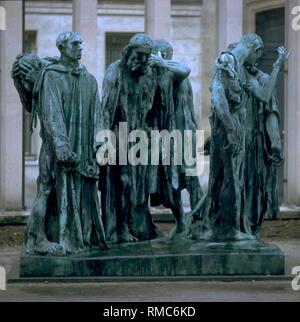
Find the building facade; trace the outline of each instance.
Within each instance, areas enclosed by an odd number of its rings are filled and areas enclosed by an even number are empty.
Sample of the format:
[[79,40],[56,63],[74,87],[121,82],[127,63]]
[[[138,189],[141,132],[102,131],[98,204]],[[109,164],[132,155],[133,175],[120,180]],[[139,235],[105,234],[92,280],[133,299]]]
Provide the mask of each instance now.
[[[22,110],[18,97],[10,77],[10,69],[16,55],[24,50],[37,53],[41,57],[59,55],[55,45],[55,40],[60,31],[71,30],[79,31],[84,41],[84,51],[83,62],[98,81],[100,91],[105,70],[109,63],[118,58],[121,50],[135,32],[145,32],[156,38],[168,39],[174,47],[174,58],[190,66],[192,70],[190,78],[193,85],[195,110],[200,129],[205,130],[207,137],[210,131],[208,117],[210,106],[210,97],[209,86],[211,81],[213,64],[218,52],[225,50],[228,44],[239,41],[242,34],[248,32],[257,32],[265,39],[266,53],[261,63],[263,69],[269,72],[276,57],[276,47],[285,43],[292,54],[281,75],[278,87],[281,108],[282,136],[286,158],[285,166],[280,170],[281,201],[292,207],[300,206],[300,128],[300,100],[298,95],[300,72],[300,31],[294,28],[297,10],[300,0],[138,0],[108,0],[30,1],[0,1],[0,6],[6,10],[6,30],[0,31],[0,153],[0,210],[22,210],[25,206],[30,207],[35,193],[35,181],[37,172],[40,141],[37,128],[31,139],[28,135],[28,117]],[[205,186],[208,175],[207,170],[201,179]]]

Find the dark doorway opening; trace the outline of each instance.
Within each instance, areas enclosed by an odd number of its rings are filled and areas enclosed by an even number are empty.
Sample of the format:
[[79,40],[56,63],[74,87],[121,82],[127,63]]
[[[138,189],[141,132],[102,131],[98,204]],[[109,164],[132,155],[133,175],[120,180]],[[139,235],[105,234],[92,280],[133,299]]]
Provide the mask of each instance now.
[[[261,36],[264,41],[265,46],[263,55],[261,60],[259,64],[259,68],[263,71],[269,74],[272,72],[272,68],[273,64],[277,58],[277,47],[285,44],[285,7],[275,9],[269,10],[257,13],[256,16],[256,33]],[[276,88],[279,101],[280,122],[280,126],[282,133],[282,144],[284,144],[284,122],[285,96],[284,90],[285,86],[284,81],[284,70],[282,69],[279,75],[277,84]],[[279,181],[279,193],[280,201],[283,202],[284,169],[282,165],[278,171]]]
[[117,60],[121,58],[123,48],[129,43],[129,40],[137,33],[106,33],[106,60],[105,62],[106,68],[112,63]]

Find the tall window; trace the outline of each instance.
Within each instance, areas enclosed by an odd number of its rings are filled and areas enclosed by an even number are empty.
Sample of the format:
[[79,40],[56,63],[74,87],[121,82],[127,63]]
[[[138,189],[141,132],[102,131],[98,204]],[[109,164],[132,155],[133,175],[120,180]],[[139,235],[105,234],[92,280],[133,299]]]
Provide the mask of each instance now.
[[[30,114],[29,112],[25,110],[24,118],[24,146],[25,154],[26,158],[32,159],[36,159],[37,157],[37,151],[34,151],[33,146],[32,138],[30,134]],[[24,36],[24,52],[27,53],[32,53],[36,54],[37,52],[37,31],[30,30],[26,30]]]
[[33,30],[26,30],[24,36],[24,52],[27,53],[32,53],[36,54],[37,52],[37,31]]
[[122,53],[122,49],[127,45],[129,41],[136,33],[106,33],[106,68],[113,62],[121,58]]

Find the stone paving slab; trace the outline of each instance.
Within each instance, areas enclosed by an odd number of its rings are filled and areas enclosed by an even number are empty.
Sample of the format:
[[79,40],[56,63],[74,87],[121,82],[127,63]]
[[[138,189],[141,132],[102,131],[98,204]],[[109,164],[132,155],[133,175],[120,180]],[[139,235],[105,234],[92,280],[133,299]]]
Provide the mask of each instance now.
[[22,301],[32,302],[106,302],[110,305],[114,302],[183,302],[231,302],[235,301],[242,302],[300,302],[300,292],[293,291],[290,281],[248,282],[232,282],[228,283],[220,282],[199,282],[195,281],[169,282],[141,282],[87,283],[82,284],[80,283],[33,283],[7,284],[7,291],[0,292],[0,302],[24,302]]

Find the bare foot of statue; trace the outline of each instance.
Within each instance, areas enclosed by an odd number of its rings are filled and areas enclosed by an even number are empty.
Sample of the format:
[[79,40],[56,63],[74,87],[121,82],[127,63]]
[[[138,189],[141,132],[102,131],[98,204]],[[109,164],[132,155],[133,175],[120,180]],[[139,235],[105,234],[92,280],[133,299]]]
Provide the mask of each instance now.
[[255,240],[255,237],[251,235],[240,232],[241,231],[234,230],[232,233],[232,240],[237,241],[251,240]]
[[251,235],[244,233],[241,232],[233,228],[229,229],[231,230],[224,230],[216,229],[218,230],[213,229],[212,232],[212,234],[210,234],[209,239],[212,240],[220,242],[227,241],[237,241],[255,240],[255,237]]
[[185,236],[187,232],[186,227],[186,226],[183,220],[182,221],[176,222],[175,227],[171,230],[170,237],[172,238],[178,236]]
[[131,234],[132,233],[127,232],[125,233],[123,233],[120,237],[118,242],[121,243],[134,243],[139,241],[140,240]]
[[35,237],[29,235],[27,239],[27,243],[25,240],[26,249],[26,253],[28,254],[32,254],[34,253],[35,245]]
[[43,255],[58,256],[62,256],[66,255],[66,251],[64,247],[61,245],[57,243],[46,241],[48,240],[44,240],[36,244],[36,245],[34,249],[35,252]]

